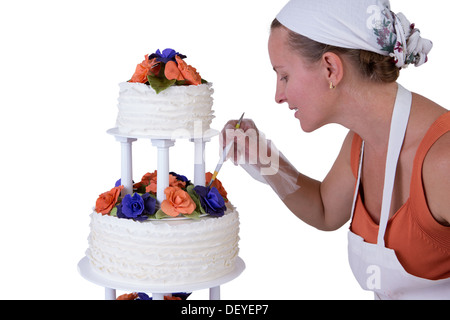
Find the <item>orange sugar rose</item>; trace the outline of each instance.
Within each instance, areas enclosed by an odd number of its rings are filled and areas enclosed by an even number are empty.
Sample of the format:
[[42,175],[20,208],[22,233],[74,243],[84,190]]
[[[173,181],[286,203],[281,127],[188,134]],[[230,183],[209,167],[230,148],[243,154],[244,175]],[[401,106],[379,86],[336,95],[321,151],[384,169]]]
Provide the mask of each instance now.
[[[227,199],[227,193],[222,184],[221,181],[216,178],[213,182],[211,186],[216,188],[221,196],[226,199]],[[213,175],[211,172],[206,172],[205,175],[206,185],[210,185],[209,184]],[[228,200],[226,200],[224,201],[228,202]]]
[[147,75],[152,74],[158,74],[160,69],[160,65],[157,61],[156,63],[156,57],[151,60],[148,59],[148,55],[145,55],[145,59],[141,63],[137,65],[135,72],[132,77],[130,81],[131,82],[143,83],[147,82]]
[[164,296],[164,300],[182,300],[182,299],[181,297],[169,296]]
[[175,58],[178,64],[178,68],[180,71],[182,75],[187,82],[187,84],[193,85],[197,85],[201,84],[201,77],[194,67],[188,65],[177,55]]
[[172,217],[176,217],[180,214],[191,214],[196,209],[196,205],[189,195],[188,193],[177,187],[167,187],[165,191],[166,199],[161,204],[161,208],[164,213]]
[[156,179],[154,181],[150,182],[150,183],[145,189],[146,192],[150,192],[154,194],[156,194],[157,190],[157,186]]
[[97,200],[96,203],[95,211],[102,214],[103,215],[109,214],[113,208],[117,201],[124,186],[113,187],[110,191],[101,194]]
[[174,187],[185,188],[186,186],[186,182],[179,180],[174,175],[170,174],[169,175],[169,186]]
[[149,185],[152,180],[154,179],[156,181],[157,174],[157,170],[156,170],[152,173],[146,173],[141,179],[141,183],[143,183],[145,185]]
[[165,66],[165,75],[168,80],[184,80],[184,78],[178,68],[177,64],[173,61],[168,61]]
[[[146,192],[150,192],[155,193],[157,192],[157,179],[156,170],[154,174],[155,175],[152,175],[150,179],[149,184],[146,188]],[[169,175],[169,186],[174,187],[185,188],[186,184],[186,182],[177,180],[178,179],[174,176],[170,174]]]
[[132,293],[126,294],[120,295],[120,296],[115,299],[117,300],[134,300],[138,298],[138,293],[134,292]]

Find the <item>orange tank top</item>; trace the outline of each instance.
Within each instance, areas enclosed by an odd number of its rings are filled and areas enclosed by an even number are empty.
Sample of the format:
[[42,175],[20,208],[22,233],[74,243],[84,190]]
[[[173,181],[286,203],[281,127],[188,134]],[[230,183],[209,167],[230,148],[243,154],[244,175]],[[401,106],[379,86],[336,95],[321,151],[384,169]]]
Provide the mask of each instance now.
[[[436,141],[446,133],[450,131],[450,112],[447,112],[436,121],[429,129],[419,147],[415,156],[412,173],[409,198],[406,202],[389,220],[386,228],[385,241],[386,247],[394,250],[400,263],[407,272],[415,276],[432,280],[438,280],[450,278],[450,227],[445,227],[436,221],[429,210],[422,181],[422,168],[424,160],[429,150]],[[365,239],[367,243],[377,244],[378,226],[373,220],[366,209],[362,200],[360,192],[358,192],[353,219],[351,225],[351,231]],[[352,142],[351,159],[352,172],[357,178],[362,140],[356,133]]]

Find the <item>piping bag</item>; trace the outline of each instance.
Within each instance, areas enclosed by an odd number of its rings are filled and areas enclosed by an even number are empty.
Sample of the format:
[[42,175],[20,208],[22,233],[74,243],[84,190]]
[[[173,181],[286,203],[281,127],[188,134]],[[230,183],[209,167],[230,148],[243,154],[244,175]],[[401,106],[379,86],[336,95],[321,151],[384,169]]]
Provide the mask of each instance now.
[[[222,156],[217,165],[214,172],[210,182],[208,186],[209,189],[216,178],[223,164],[226,160],[228,154],[233,146],[234,142],[233,141],[229,143],[223,151]],[[237,125],[236,123],[235,129],[239,129],[243,118],[245,114],[245,112],[244,112],[239,119]]]

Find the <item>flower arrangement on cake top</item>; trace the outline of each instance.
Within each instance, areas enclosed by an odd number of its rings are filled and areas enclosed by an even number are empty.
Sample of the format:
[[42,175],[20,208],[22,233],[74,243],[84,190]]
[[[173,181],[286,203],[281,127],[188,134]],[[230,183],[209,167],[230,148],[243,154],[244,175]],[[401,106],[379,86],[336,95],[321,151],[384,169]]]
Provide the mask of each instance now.
[[[95,211],[103,215],[115,216],[119,218],[132,219],[138,221],[143,221],[150,218],[157,219],[182,216],[194,219],[198,219],[203,215],[209,215],[215,217],[222,217],[226,211],[227,193],[218,179],[215,179],[210,187],[200,186],[194,186],[185,176],[177,174],[172,171],[169,175],[169,185],[165,190],[166,199],[161,203],[157,203],[156,195],[157,185],[157,170],[152,173],[148,173],[143,176],[140,182],[134,184],[133,189],[134,193],[125,195],[122,199],[121,192],[124,188],[119,179],[116,183],[115,187],[99,196],[96,202]],[[211,180],[212,174],[209,172],[205,174],[206,182],[207,186]]]
[[149,84],[154,89],[157,94],[166,89],[174,85],[197,85],[208,82],[201,77],[195,68],[187,64],[184,60],[186,56],[177,52],[172,49],[168,48],[160,52],[159,48],[155,53],[149,55],[145,55],[145,59],[139,64],[137,66],[134,74],[129,82]]

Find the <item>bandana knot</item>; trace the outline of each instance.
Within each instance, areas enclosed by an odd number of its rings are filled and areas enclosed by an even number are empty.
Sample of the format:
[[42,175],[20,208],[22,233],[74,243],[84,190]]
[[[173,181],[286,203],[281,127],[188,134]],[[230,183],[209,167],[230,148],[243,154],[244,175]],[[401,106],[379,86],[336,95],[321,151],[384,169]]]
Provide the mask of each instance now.
[[406,68],[409,64],[413,64],[417,67],[427,62],[428,58],[427,57],[433,46],[433,43],[429,40],[422,38],[419,29],[415,28],[415,24],[411,24],[409,20],[401,13],[395,14],[391,12],[393,17],[395,33],[397,41],[396,45],[394,47],[393,52],[389,52],[389,55],[394,58],[397,68]]

